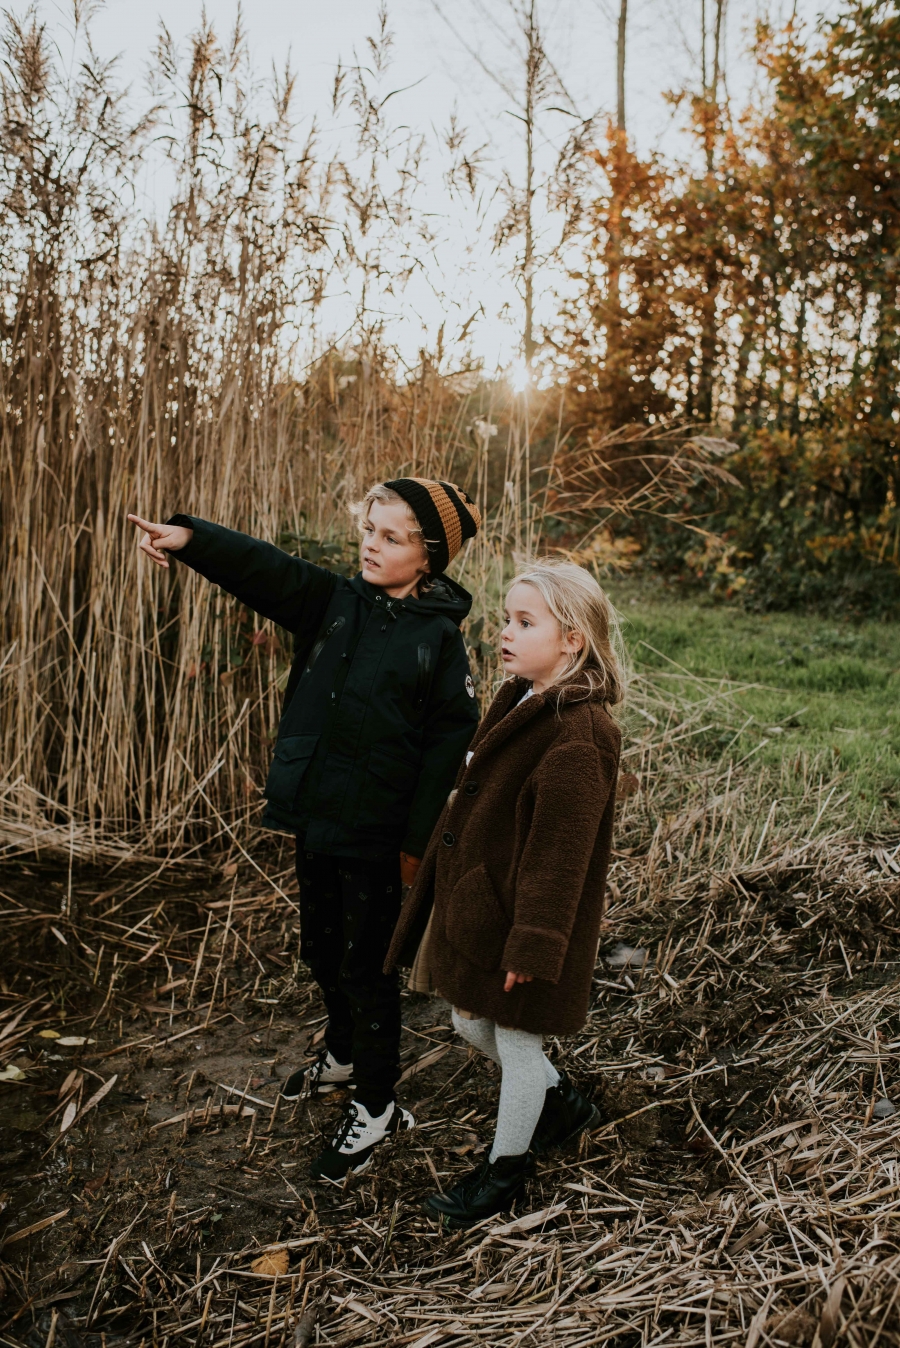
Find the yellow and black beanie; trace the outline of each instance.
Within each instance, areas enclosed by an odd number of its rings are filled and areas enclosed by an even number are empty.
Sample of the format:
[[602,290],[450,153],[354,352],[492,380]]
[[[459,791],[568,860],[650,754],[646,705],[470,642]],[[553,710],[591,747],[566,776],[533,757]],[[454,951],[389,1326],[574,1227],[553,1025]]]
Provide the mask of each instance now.
[[385,486],[398,493],[414,511],[427,541],[432,575],[441,575],[461,548],[464,541],[475,536],[481,524],[481,515],[476,505],[462,489],[450,483],[419,478],[405,478],[385,482]]

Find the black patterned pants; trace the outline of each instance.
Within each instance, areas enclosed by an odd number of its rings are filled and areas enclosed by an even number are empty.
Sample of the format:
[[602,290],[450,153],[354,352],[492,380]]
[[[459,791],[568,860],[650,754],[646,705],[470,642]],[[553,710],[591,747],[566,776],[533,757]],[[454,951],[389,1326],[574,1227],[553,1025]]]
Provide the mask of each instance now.
[[382,968],[400,910],[401,886],[399,857],[373,861],[328,856],[307,851],[297,839],[297,872],[300,888],[301,953],[321,991],[328,1015],[324,1044],[339,1063],[354,1063],[355,1098],[374,1115],[380,1115],[394,1098],[394,1087],[398,1077],[401,1025],[399,979],[396,972],[385,976]]

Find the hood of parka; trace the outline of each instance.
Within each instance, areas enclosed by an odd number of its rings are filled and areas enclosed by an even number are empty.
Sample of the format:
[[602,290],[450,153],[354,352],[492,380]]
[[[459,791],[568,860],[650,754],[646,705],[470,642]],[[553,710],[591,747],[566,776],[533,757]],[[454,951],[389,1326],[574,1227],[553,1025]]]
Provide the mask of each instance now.
[[367,582],[359,572],[349,583],[363,597],[370,602],[389,602],[392,608],[414,614],[445,617],[459,627],[468,615],[473,603],[472,596],[457,582],[443,575],[434,579],[427,589],[417,597],[409,596],[402,599],[391,599],[383,589]]

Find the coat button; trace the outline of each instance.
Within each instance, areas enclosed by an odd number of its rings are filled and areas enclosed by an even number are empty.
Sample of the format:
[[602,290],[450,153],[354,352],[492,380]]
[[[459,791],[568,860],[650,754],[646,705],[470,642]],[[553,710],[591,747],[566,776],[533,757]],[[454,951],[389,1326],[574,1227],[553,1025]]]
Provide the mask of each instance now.
[[456,839],[454,834],[450,830],[443,832],[442,841],[446,846],[451,847],[455,844]]
[[475,796],[479,790],[479,784],[476,782],[468,782],[463,786],[464,793],[469,796]]

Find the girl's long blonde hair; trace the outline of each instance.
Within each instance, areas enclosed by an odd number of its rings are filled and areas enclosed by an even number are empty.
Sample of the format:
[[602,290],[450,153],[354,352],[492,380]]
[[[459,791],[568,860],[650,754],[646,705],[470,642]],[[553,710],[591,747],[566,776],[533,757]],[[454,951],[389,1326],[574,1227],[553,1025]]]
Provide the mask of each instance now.
[[531,585],[540,593],[564,634],[575,631],[583,637],[584,644],[580,651],[574,653],[569,664],[556,681],[558,688],[583,688],[585,698],[598,694],[608,705],[622,704],[626,690],[626,667],[618,615],[607,595],[590,572],[574,563],[556,559],[543,559],[527,566],[515,576],[509,587],[519,583]]

